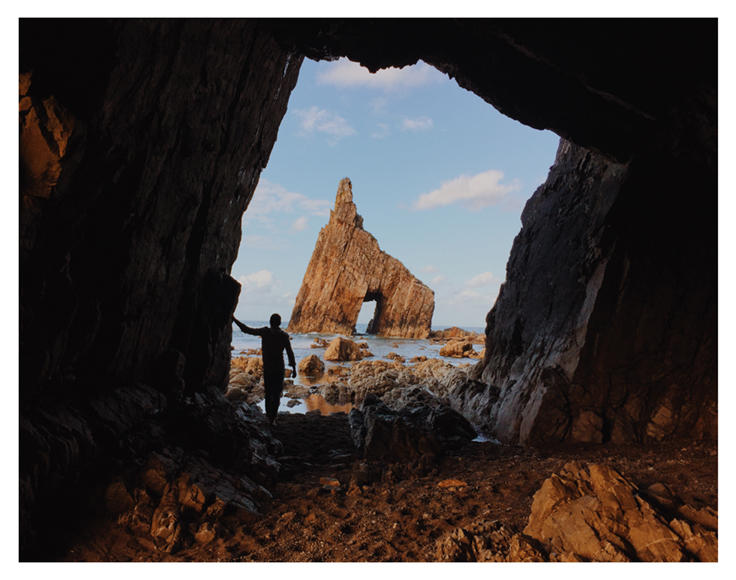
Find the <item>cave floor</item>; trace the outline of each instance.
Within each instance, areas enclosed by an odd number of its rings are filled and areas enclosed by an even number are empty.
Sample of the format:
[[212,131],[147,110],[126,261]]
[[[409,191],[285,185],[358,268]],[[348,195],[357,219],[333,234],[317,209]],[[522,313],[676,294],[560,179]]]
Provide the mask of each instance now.
[[[124,561],[219,561],[326,562],[435,561],[435,542],[444,532],[482,520],[499,520],[508,527],[522,532],[529,515],[533,496],[545,479],[569,461],[604,462],[614,467],[643,489],[658,481],[667,485],[678,498],[697,508],[708,506],[718,510],[717,444],[672,442],[648,447],[632,445],[604,445],[543,449],[524,448],[474,442],[447,456],[432,470],[411,472],[404,467],[373,466],[374,476],[366,485],[349,485],[359,460],[352,450],[347,415],[339,414],[324,417],[311,412],[307,415],[281,414],[274,434],[284,443],[283,472],[274,490],[274,501],[264,517],[227,538],[219,538],[207,544],[193,546],[173,554],[143,550],[123,529],[111,523],[96,529],[94,542],[78,544],[69,554],[69,560]],[[459,480],[466,485],[440,486],[447,479]]]

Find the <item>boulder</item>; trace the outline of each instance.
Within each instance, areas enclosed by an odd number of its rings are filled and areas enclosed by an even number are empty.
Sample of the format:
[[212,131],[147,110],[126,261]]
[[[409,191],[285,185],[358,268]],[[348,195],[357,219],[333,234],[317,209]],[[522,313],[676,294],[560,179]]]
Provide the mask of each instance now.
[[364,351],[354,342],[348,339],[341,337],[337,337],[329,343],[324,355],[325,360],[340,362],[361,360],[364,355]]
[[444,345],[439,352],[440,356],[444,356],[456,358],[465,358],[470,356],[474,351],[472,343],[464,339],[459,340],[453,340]]
[[261,357],[236,357],[231,360],[230,372],[231,374],[236,371],[243,372],[253,375],[259,378],[263,375],[263,363]]
[[436,400],[427,405],[417,401],[397,409],[391,408],[373,395],[368,395],[359,409],[355,408],[349,414],[351,433],[355,445],[367,459],[381,459],[388,462],[421,461],[439,456],[445,450],[463,445],[475,437],[475,432],[468,422],[449,407],[439,404]]
[[325,400],[329,405],[342,405],[352,403],[354,399],[354,393],[346,384],[339,382],[332,383],[329,383],[320,387],[318,392]]
[[544,544],[553,559],[592,561],[640,561],[675,562],[696,560],[717,561],[717,535],[698,522],[672,517],[666,512],[658,509],[641,495],[634,484],[608,465],[571,462],[565,465],[561,471],[547,479],[534,496],[530,515],[524,533]]
[[405,358],[395,352],[391,352],[387,354],[385,358],[388,359],[393,360],[400,363],[404,363],[405,362]]
[[316,355],[312,354],[300,359],[298,366],[298,370],[300,374],[313,377],[322,375],[324,372],[325,366],[322,360]]

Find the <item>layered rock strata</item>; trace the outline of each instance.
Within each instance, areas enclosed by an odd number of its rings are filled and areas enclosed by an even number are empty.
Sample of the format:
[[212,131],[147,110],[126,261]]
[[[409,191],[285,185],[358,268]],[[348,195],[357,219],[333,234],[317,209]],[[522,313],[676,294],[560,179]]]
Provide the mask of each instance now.
[[[62,492],[79,486],[86,465],[119,452],[117,443],[148,419],[148,408],[166,408],[166,404],[146,402],[164,397],[168,403],[210,388],[225,391],[230,361],[231,317],[240,290],[229,274],[241,238],[241,218],[267,161],[303,57],[284,50],[255,22],[224,20],[31,20],[20,22],[20,142],[21,162],[20,259],[21,549],[24,558],[44,554],[42,534],[51,527],[34,525],[35,514],[50,522]],[[113,401],[122,419],[100,421],[91,401]]]
[[[708,182],[712,175],[694,175],[690,166],[674,169],[660,158],[617,165],[587,150],[563,141],[547,180],[528,202],[522,215],[522,230],[515,239],[507,268],[507,278],[487,319],[487,339],[483,381],[487,386],[476,406],[491,413],[475,420],[486,424],[500,441],[531,443],[567,440],[581,442],[661,440],[671,436],[716,437],[716,369],[715,240],[709,226],[713,199],[706,197],[693,208],[683,197],[682,188]],[[694,247],[682,233],[703,237]]]
[[302,333],[313,332],[353,334],[363,302],[376,300],[375,314],[367,329],[369,333],[385,336],[412,338],[425,338],[429,335],[434,307],[434,292],[411,274],[401,262],[381,250],[375,238],[363,229],[363,219],[358,213],[352,197],[352,183],[347,177],[339,183],[334,209],[331,213],[329,223],[321,230],[291,314],[288,331]]

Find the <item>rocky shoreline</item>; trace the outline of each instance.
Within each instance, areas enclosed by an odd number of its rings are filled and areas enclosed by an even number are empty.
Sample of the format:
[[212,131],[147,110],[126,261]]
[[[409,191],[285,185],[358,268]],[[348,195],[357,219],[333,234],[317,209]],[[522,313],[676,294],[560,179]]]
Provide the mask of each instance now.
[[315,353],[300,360],[301,385],[287,379],[285,393],[295,399],[318,393],[328,401],[351,403],[350,413],[280,414],[278,426],[271,429],[254,403],[263,397],[260,356],[233,358],[227,395],[197,395],[169,408],[192,432],[161,440],[144,458],[100,489],[95,501],[105,509],[80,520],[62,559],[72,561],[463,561],[494,562],[573,561],[718,561],[717,447],[711,443],[671,442],[661,448],[605,445],[530,449],[474,440],[477,430],[458,410],[482,364],[454,366],[442,360],[362,360],[354,355],[367,349],[343,338],[338,349],[351,365],[327,367]]
[[[217,513],[225,490],[202,485],[201,473],[194,478],[179,477],[179,483],[161,496],[169,503],[147,510],[139,503],[140,492],[133,489],[134,504],[116,516],[109,514],[86,523],[63,559],[70,561],[398,562],[467,561],[489,562],[574,561],[717,561],[717,451],[712,444],[673,444],[650,447],[602,445],[571,448],[537,449],[472,442],[450,449],[429,461],[406,462],[362,457],[353,445],[348,415],[304,415],[284,414],[272,433],[283,445],[277,457],[279,472],[260,513],[229,507]],[[175,544],[165,542],[166,521],[178,523],[180,532]]]

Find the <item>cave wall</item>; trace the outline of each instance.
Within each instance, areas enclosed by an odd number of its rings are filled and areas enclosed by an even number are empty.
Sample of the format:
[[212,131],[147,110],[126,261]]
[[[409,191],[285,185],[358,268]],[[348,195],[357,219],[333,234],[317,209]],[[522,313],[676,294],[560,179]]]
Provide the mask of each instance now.
[[[186,357],[185,378],[189,391],[204,383],[223,384],[228,371],[229,317],[237,299],[238,287],[227,278],[240,241],[241,217],[267,161],[302,58],[283,51],[252,22],[187,20],[51,21],[24,20],[21,27],[21,73],[29,73],[31,111],[43,111],[49,98],[74,123],[52,191],[43,197],[33,187],[35,173],[26,169],[28,157],[22,155],[21,264],[21,367],[23,398],[46,397],[66,383],[94,385],[99,390],[146,376],[156,358],[169,348],[181,352]],[[95,95],[77,94],[95,85]],[[95,74],[90,84],[85,73]]]
[[617,164],[563,140],[547,180],[527,203],[507,267],[507,278],[487,319],[486,355],[482,376],[487,389],[470,397],[462,389],[454,395],[455,405],[502,441],[542,444],[558,441],[593,442],[642,442],[676,436],[692,438],[717,437],[716,340],[716,248],[713,200],[701,199],[695,209],[689,194],[701,188],[714,190],[715,184],[684,161],[674,166],[668,158]]
[[[103,473],[113,457],[134,454],[138,442],[125,439],[137,429],[150,429],[155,420],[186,423],[189,434],[200,432],[187,410],[170,415],[172,404],[210,389],[225,391],[229,367],[232,316],[240,287],[229,275],[241,238],[241,218],[270,154],[303,58],[282,48],[255,22],[224,20],[22,20],[20,25],[20,343],[21,553],[35,554],[65,492],[90,485],[90,478]],[[200,397],[195,404],[204,410],[213,402]],[[239,441],[238,449],[248,449],[248,441]]]

